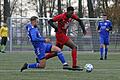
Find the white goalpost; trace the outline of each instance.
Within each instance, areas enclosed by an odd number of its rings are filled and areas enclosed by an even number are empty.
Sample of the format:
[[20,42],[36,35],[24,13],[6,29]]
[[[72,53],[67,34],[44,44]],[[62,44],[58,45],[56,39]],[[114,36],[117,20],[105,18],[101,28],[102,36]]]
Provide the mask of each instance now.
[[[31,48],[29,47],[31,45],[25,43],[28,42],[27,37],[26,39],[25,27],[24,29],[25,24],[29,22],[30,17],[10,17],[8,21],[9,21],[9,27],[10,25],[9,30],[10,33],[9,34],[10,39],[9,44],[9,50],[10,52],[15,51],[15,47],[17,47],[17,51],[18,50],[23,50],[23,52],[25,47],[26,48],[28,48],[26,47]],[[83,22],[85,25],[87,29],[91,27],[90,24],[90,22],[94,22],[96,24],[92,27],[96,27],[97,26],[97,22],[100,20],[102,20],[102,18],[80,18]],[[42,23],[40,24],[38,24],[44,26],[43,29],[44,36],[46,36],[48,33],[49,32],[48,27],[49,27],[48,23],[46,24],[45,25],[45,21],[50,19],[52,18],[41,17],[43,18],[39,17],[39,20],[42,20]],[[73,31],[71,28],[71,30],[73,33],[75,29],[77,29],[77,22],[74,22],[74,24],[76,27],[74,27]],[[90,32],[89,34],[88,32],[88,36],[91,36]],[[84,42],[83,45],[88,43]],[[89,49],[87,50],[91,49],[93,49],[88,47]],[[18,49],[19,48],[23,48],[23,49]],[[77,32],[76,35],[77,37]],[[75,41],[78,42],[80,41]],[[26,46],[27,44],[28,46]],[[51,29],[52,31],[52,28]]]

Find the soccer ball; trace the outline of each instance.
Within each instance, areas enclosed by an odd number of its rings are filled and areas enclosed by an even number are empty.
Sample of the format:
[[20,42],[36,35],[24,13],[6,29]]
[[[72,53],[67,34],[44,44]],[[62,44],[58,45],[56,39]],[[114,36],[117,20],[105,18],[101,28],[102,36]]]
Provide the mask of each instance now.
[[87,64],[83,67],[85,68],[86,72],[92,72],[93,68],[93,65],[91,64]]

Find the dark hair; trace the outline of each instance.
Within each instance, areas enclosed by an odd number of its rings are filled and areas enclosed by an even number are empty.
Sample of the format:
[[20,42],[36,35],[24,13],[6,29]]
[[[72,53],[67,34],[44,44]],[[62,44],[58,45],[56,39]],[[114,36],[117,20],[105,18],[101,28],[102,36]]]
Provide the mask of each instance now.
[[38,17],[36,16],[32,16],[30,19],[30,21],[32,21],[38,19]]
[[68,6],[70,7],[67,7],[67,12],[72,11],[74,11],[74,8],[72,6]]

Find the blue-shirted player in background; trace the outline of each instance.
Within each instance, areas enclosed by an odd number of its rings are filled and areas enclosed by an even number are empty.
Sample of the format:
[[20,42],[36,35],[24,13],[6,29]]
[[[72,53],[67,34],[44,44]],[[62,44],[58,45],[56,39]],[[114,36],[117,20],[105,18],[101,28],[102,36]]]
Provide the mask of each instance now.
[[39,19],[35,16],[32,16],[30,20],[32,22],[28,24],[27,23],[26,29],[28,33],[28,35],[31,40],[31,42],[34,48],[35,53],[39,61],[39,63],[35,63],[29,64],[25,63],[21,69],[21,72],[26,69],[31,68],[45,68],[46,62],[46,56],[47,52],[49,54],[56,54],[61,62],[62,62],[63,66],[63,69],[70,69],[70,68],[64,58],[64,56],[61,50],[61,49],[56,46],[54,46],[48,42],[50,42],[50,39],[46,38],[46,39],[40,35],[39,31],[37,27],[37,21],[38,23],[37,19]]
[[[104,57],[105,61],[107,58],[108,49],[109,41],[109,31],[113,30],[112,29],[112,25],[111,21],[107,20],[107,16],[105,13],[103,16],[103,21],[99,21],[97,30],[98,30],[100,37],[99,36],[100,42],[100,60],[103,60],[103,57]],[[105,55],[103,56],[103,53],[105,50]]]

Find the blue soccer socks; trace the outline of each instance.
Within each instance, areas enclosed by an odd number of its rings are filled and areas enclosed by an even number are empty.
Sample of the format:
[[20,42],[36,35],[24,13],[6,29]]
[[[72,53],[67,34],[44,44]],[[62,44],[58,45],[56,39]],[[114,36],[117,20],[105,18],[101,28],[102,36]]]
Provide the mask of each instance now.
[[108,49],[108,48],[103,49],[105,48],[100,48],[100,60],[103,60],[103,53],[105,53],[105,57],[104,55],[105,61],[107,59]]
[[103,48],[100,48],[100,57],[103,58]]
[[105,48],[105,56],[107,56],[108,50],[108,48]]
[[39,63],[34,63],[32,64],[28,64],[27,68],[38,68]]
[[60,50],[58,53],[57,51],[57,55],[59,59],[62,63],[63,64],[67,63],[66,62],[63,54]]

